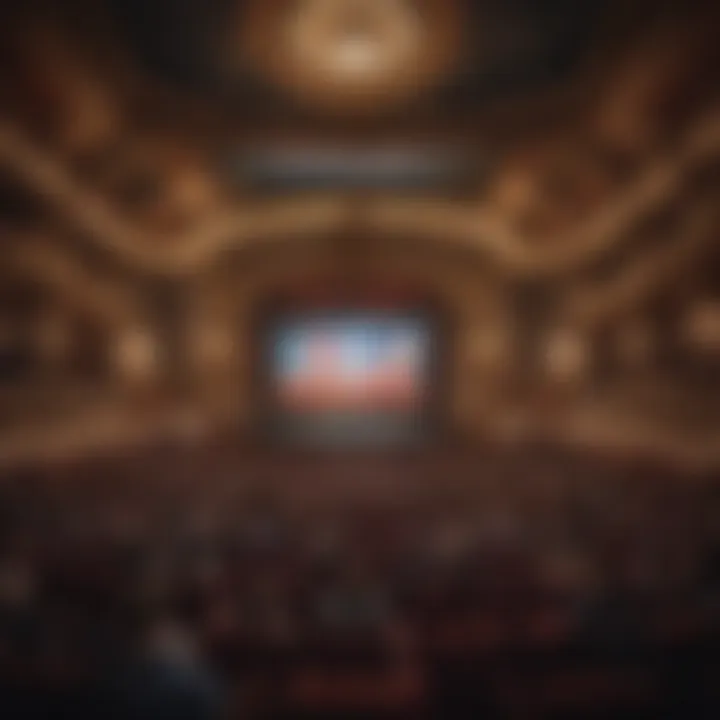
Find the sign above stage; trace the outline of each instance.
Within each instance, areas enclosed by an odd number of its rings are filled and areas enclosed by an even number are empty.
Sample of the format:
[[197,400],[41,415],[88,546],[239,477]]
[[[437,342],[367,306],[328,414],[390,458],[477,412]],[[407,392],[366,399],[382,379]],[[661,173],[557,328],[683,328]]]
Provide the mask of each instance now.
[[459,190],[476,184],[482,172],[476,153],[472,149],[442,145],[393,145],[377,146],[349,145],[324,146],[271,144],[267,146],[256,146],[241,153],[231,161],[231,172],[243,186],[262,191],[337,190]]

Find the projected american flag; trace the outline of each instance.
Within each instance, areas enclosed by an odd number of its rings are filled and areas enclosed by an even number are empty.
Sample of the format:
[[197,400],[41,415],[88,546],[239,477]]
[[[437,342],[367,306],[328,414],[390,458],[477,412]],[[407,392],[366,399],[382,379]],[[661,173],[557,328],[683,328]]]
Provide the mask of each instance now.
[[354,316],[337,319],[311,319],[285,322],[278,328],[274,348],[275,378],[277,393],[281,404],[288,409],[303,411],[323,410],[386,409],[412,409],[423,397],[427,371],[430,338],[427,326],[419,319],[370,316]]

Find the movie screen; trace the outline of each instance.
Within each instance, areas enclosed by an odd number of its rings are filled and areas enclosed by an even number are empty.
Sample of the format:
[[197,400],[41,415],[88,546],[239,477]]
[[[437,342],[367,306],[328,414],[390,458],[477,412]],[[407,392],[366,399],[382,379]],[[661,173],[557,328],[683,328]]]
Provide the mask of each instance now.
[[276,429],[287,439],[305,442],[338,443],[343,445],[408,442],[421,439],[426,429],[431,382],[433,339],[431,323],[424,317],[401,313],[357,313],[321,314],[286,317],[274,324],[271,335],[272,390]]

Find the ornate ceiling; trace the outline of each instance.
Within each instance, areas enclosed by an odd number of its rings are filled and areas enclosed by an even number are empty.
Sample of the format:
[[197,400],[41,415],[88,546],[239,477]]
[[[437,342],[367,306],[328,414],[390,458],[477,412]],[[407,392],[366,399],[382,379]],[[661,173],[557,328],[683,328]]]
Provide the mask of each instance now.
[[453,72],[463,51],[461,7],[454,1],[433,0],[421,3],[404,0],[348,0],[342,3],[331,0],[307,0],[299,2],[248,2],[236,20],[240,32],[230,34],[227,65],[231,67],[246,64],[251,72],[294,96],[301,102],[334,111],[357,112],[377,112],[402,103],[442,82]]
[[[174,434],[210,432],[230,422],[252,427],[251,314],[271,289],[294,277],[339,273],[370,282],[381,276],[416,279],[433,288],[453,309],[457,326],[450,408],[453,423],[469,437],[534,438],[650,453],[689,464],[720,461],[720,217],[720,103],[715,80],[720,58],[714,32],[719,14],[707,4],[563,2],[430,2],[126,2],[75,0],[59,6],[37,0],[7,13],[0,27],[0,215],[4,247],[0,301],[0,462],[20,462],[40,452],[53,456]],[[311,192],[260,194],[226,162],[261,140],[300,143],[309,146],[458,141],[482,160],[478,180],[460,192],[356,191],[331,186]]]

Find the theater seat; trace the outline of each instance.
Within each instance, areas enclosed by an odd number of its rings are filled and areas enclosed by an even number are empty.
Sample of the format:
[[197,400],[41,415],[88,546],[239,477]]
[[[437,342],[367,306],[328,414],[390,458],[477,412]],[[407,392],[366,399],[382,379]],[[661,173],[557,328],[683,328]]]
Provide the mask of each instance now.
[[357,714],[371,713],[373,717],[416,717],[415,713],[424,705],[426,698],[426,684],[422,673],[418,668],[407,667],[376,671],[357,669],[338,671],[328,668],[303,669],[296,672],[289,682],[286,691],[286,702],[289,708],[303,716],[318,714],[342,718]]
[[611,717],[617,714],[650,712],[658,701],[659,693],[652,675],[649,671],[639,670],[593,669],[560,671],[547,676],[542,683],[539,700],[548,716],[593,717]]
[[481,611],[467,614],[446,620],[432,628],[430,632],[429,643],[433,651],[442,655],[463,656],[488,653],[508,647],[514,638],[513,630],[497,613]]

